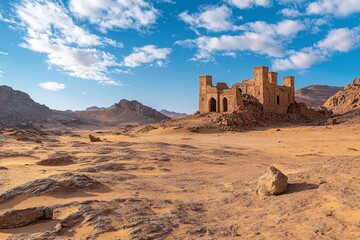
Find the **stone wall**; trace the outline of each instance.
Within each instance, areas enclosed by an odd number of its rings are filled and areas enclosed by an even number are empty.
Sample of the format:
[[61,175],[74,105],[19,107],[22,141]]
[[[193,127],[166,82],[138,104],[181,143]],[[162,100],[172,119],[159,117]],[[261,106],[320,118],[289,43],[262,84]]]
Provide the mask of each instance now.
[[200,86],[199,87],[199,113],[215,112],[230,113],[239,109],[243,105],[242,94],[248,94],[256,97],[263,106],[265,112],[286,113],[290,104],[295,102],[294,76],[284,77],[283,82],[284,86],[278,86],[278,82],[277,73],[273,72],[269,72],[269,67],[260,66],[254,68],[254,74],[253,78],[243,81],[244,82],[234,84],[230,89],[226,83],[219,83],[215,86],[212,85],[212,77],[207,75],[199,77]]

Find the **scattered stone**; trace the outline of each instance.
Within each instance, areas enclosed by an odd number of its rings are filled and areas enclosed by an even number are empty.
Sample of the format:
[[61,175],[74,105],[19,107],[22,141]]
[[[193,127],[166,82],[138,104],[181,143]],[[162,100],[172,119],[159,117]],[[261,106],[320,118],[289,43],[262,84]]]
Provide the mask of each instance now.
[[93,135],[89,134],[89,138],[91,142],[101,142],[101,139],[98,137],[94,137]]
[[36,222],[41,220],[45,220],[52,219],[53,215],[53,209],[46,207],[34,207],[36,208],[32,208],[17,210],[12,210],[4,213],[0,215],[0,229],[8,229],[22,227]]
[[358,151],[358,149],[354,148],[347,148],[348,151]]
[[8,168],[6,167],[0,166],[0,170],[8,170]]
[[267,172],[267,173],[260,177],[258,184],[258,186],[256,191],[258,195],[268,196],[272,195],[276,195],[281,193],[285,191],[287,187],[288,181],[288,179],[286,175],[285,175],[279,170],[272,166],[270,166]]
[[37,162],[38,165],[47,166],[64,166],[68,165],[75,164],[75,163],[74,159],[76,158],[66,153],[61,153],[59,152],[48,156],[48,158]]

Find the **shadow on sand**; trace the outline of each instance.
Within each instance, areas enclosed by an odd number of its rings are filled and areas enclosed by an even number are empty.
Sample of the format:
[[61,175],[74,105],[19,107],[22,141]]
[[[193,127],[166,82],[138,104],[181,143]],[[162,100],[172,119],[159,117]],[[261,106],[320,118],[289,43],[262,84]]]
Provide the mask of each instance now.
[[296,183],[288,184],[288,186],[286,190],[283,194],[289,194],[311,190],[319,188],[319,185],[315,184],[308,183],[304,182],[300,183]]

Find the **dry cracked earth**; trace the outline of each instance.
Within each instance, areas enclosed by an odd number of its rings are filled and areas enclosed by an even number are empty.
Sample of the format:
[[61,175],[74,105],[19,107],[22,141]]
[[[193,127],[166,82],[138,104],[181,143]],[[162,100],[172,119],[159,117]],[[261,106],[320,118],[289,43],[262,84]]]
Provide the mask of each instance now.
[[[360,124],[332,126],[274,128],[236,133],[194,133],[181,129],[157,129],[125,135],[118,131],[51,132],[47,133],[12,130],[0,132],[0,228],[0,239],[241,239],[360,239]],[[289,186],[284,194],[268,197],[258,196],[255,191],[258,179],[270,165],[275,166],[289,177]],[[101,138],[102,142],[89,142],[89,133]],[[34,223],[27,225],[30,217]]]

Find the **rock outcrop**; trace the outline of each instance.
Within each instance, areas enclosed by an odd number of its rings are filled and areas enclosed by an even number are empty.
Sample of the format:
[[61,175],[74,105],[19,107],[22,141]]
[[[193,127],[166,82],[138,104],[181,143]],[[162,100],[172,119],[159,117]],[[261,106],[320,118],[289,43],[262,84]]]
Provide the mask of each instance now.
[[17,196],[23,195],[30,196],[37,196],[45,194],[51,194],[60,193],[65,194],[78,191],[79,190],[84,190],[97,189],[105,185],[85,175],[78,175],[70,173],[61,173],[63,174],[53,175],[47,178],[35,180],[11,189],[3,193],[0,197],[0,203],[2,203],[10,200]]
[[52,219],[53,215],[53,211],[51,208],[45,207],[34,207],[36,208],[32,208],[17,210],[13,210],[0,214],[0,229],[9,229],[21,227],[34,223],[41,220],[45,220]]
[[63,166],[70,165],[75,163],[75,157],[72,156],[66,153],[63,153],[59,152],[51,155],[46,159],[37,162],[38,165],[49,166]]
[[256,191],[258,195],[268,196],[272,195],[276,195],[281,193],[285,191],[287,187],[288,181],[288,179],[286,175],[285,175],[279,170],[272,166],[270,166],[267,172],[267,173],[260,177]]
[[23,92],[15,90],[10,87],[6,86],[0,86],[0,128],[5,127],[23,127],[34,122],[43,122],[47,119],[53,114],[51,110],[47,107],[36,102],[31,99],[29,95]]
[[343,114],[351,111],[354,110],[360,109],[360,78],[356,78],[353,82],[347,85],[341,90],[337,93],[329,98],[324,104],[325,107],[330,110],[334,112],[334,114]]

